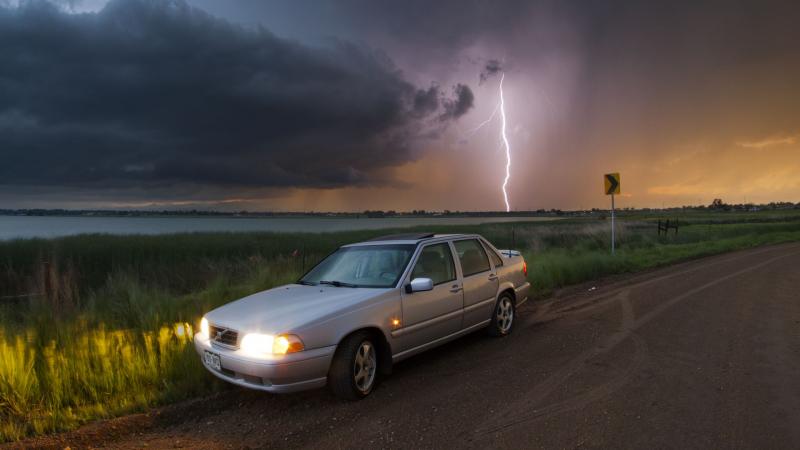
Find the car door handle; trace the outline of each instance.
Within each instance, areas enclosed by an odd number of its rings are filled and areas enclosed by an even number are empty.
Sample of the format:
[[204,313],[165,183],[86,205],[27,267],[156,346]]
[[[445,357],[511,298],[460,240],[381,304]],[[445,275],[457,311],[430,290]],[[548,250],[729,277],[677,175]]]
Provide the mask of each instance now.
[[494,274],[490,274],[488,278],[490,281],[494,281],[498,279],[498,276]]
[[457,285],[453,285],[451,289],[450,290],[451,293],[456,293],[462,290],[461,286]]

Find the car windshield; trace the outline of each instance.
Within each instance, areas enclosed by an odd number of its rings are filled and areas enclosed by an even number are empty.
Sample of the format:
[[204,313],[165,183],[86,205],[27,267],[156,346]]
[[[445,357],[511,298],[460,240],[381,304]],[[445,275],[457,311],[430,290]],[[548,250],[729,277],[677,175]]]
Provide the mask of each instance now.
[[399,244],[397,245],[366,245],[340,248],[326,258],[300,279],[298,283],[315,285],[322,284],[340,287],[390,288],[395,286],[399,280],[413,253],[416,246],[412,244]]

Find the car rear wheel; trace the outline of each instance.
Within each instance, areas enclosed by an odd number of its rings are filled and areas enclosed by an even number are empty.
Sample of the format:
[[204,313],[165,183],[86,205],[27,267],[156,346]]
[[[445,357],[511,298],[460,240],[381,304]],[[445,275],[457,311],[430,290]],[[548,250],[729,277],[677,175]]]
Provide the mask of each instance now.
[[504,336],[509,334],[513,328],[515,316],[515,307],[513,299],[509,293],[502,293],[496,304],[491,323],[488,329],[489,334],[493,336]]
[[371,336],[366,333],[357,333],[345,339],[339,346],[335,354],[328,376],[328,384],[333,394],[340,398],[348,400],[356,400],[366,397],[373,389],[377,381],[378,371],[377,360],[378,362],[377,348]]

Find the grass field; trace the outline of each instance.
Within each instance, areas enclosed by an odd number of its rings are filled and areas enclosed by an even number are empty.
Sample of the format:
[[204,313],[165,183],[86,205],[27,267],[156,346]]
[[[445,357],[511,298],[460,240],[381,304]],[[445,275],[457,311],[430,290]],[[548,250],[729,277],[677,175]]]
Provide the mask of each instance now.
[[[203,370],[191,345],[192,334],[203,312],[242,296],[291,281],[338,245],[392,232],[387,230],[322,234],[226,233],[149,236],[86,235],[48,240],[21,240],[0,242],[0,441],[14,440],[29,435],[70,429],[90,420],[139,411],[152,406],[228,388]],[[711,254],[760,245],[800,240],[800,211],[778,213],[686,214],[677,235],[657,236],[653,217],[640,214],[630,215],[618,223],[618,253],[609,255],[609,221],[592,219],[450,227],[424,227],[435,232],[479,232],[500,248],[521,249],[529,264],[529,276],[537,296],[545,296],[555,288],[618,273],[632,272]]]

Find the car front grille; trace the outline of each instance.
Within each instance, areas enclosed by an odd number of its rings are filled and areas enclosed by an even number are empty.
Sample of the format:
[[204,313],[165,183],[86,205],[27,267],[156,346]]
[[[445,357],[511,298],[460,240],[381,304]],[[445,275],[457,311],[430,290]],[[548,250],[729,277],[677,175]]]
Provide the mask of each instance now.
[[210,325],[209,330],[211,339],[214,343],[233,348],[238,348],[238,332],[227,328],[213,325]]

